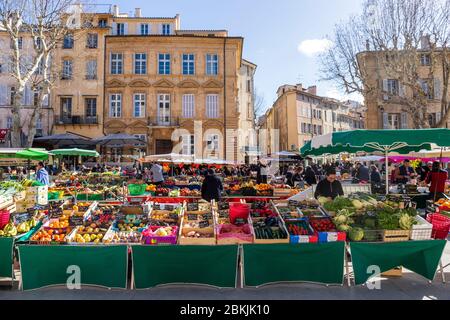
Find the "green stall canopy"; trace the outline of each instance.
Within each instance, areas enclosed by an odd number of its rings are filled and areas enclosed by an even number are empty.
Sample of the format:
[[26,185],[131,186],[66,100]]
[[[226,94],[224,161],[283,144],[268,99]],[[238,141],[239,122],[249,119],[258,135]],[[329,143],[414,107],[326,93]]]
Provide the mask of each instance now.
[[60,149],[52,150],[51,153],[56,156],[85,156],[98,157],[100,156],[98,152],[94,150],[87,150],[81,149],[74,148],[70,149]]
[[4,238],[0,237],[0,277],[12,278],[13,273],[13,252],[14,238]]
[[331,242],[320,244],[310,244],[292,245],[288,244],[260,245],[243,245],[245,285],[254,287],[272,283],[285,282],[309,282],[336,285],[342,285],[344,273],[344,256],[345,242]]
[[238,246],[234,245],[232,246],[132,246],[134,284],[136,289],[145,289],[166,284],[201,284],[219,287],[236,288]]
[[127,285],[128,261],[128,246],[50,246],[28,245],[18,245],[23,290],[28,290],[60,285],[65,286],[79,280],[81,285],[96,286],[109,288],[126,289]]
[[397,267],[402,266],[432,281],[434,278],[447,241],[443,240],[431,240],[427,241],[414,241],[387,243],[359,243],[351,242],[350,247],[355,278],[356,285],[364,284],[371,276],[377,276],[373,272],[371,267],[376,266],[381,273],[385,272]]

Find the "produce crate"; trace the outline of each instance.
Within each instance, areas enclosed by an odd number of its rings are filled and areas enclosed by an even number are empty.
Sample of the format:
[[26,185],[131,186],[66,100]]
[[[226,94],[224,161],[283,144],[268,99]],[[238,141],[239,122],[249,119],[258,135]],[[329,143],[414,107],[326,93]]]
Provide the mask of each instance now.
[[[187,211],[182,219],[181,224],[181,230],[179,238],[179,245],[216,245],[216,230],[215,228],[216,224],[215,217],[212,212],[208,211]],[[188,236],[188,234],[198,234],[201,236],[197,237]],[[192,224],[198,224],[198,227],[191,227]],[[202,226],[203,223],[204,225],[207,220],[208,225]],[[205,220],[204,216],[208,215]]]
[[[346,241],[346,233],[344,232],[337,231],[336,227],[332,221],[331,218],[327,217],[311,217],[313,218],[309,219],[311,225],[317,236],[320,243],[332,242],[341,241]],[[327,223],[330,227],[329,231],[318,231],[317,226],[322,223]]]
[[1,210],[0,213],[0,230],[4,228],[9,222],[10,218],[10,211],[8,210]]
[[383,242],[398,242],[409,241],[410,237],[410,230],[384,230],[383,235]]
[[438,214],[432,214],[427,216],[427,221],[429,222],[433,225],[432,234],[432,238],[436,239],[440,239],[444,240],[448,237],[450,229],[450,218],[444,215],[440,214],[436,213]]
[[[220,225],[216,226],[216,230],[217,242],[218,245],[225,245],[246,244],[251,244],[254,240],[253,229],[251,225],[247,224],[241,227],[239,227],[229,224],[224,225]],[[225,233],[220,233],[224,228],[228,228],[232,231]],[[243,234],[242,228],[246,228],[248,232]]]
[[[280,217],[276,217],[278,221],[278,225],[274,227],[259,228],[254,224],[260,221],[264,221],[266,218],[249,218],[251,224],[252,222],[252,227],[254,235],[254,243],[259,244],[272,244],[285,243],[289,243],[289,234],[284,224]],[[281,232],[285,236],[282,238],[265,238],[271,236],[272,232]]]
[[274,196],[277,197],[289,197],[291,193],[292,189],[282,188],[274,188],[273,193]]
[[433,225],[421,217],[416,215],[415,219],[417,222],[416,226],[414,224],[410,233],[410,239],[413,240],[428,240],[432,239],[432,233]]
[[132,196],[139,196],[144,195],[146,190],[147,186],[146,184],[129,184],[128,187],[129,194]]
[[[175,226],[176,227],[172,227],[173,231],[171,235],[165,236],[158,236],[154,234],[148,235],[143,234],[142,239],[142,243],[146,245],[176,245],[177,243],[177,238],[179,229]],[[155,226],[149,226],[148,228],[152,233],[159,229],[161,227]]]
[[289,231],[291,227],[289,226],[295,226],[298,228],[302,228],[308,232],[308,234],[306,235],[298,235],[292,234],[290,231],[289,236],[290,234],[289,239],[291,244],[312,243],[316,243],[319,241],[318,237],[308,222],[308,219],[304,218],[300,219],[298,219],[286,220],[285,222],[287,230]]

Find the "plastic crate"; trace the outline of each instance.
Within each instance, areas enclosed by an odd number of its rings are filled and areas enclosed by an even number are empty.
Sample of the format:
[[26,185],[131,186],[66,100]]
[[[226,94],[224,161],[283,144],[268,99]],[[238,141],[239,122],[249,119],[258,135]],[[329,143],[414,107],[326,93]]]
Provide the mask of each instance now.
[[10,211],[6,210],[1,210],[0,213],[0,229],[2,229],[9,223],[10,217]]
[[416,215],[415,219],[418,223],[412,227],[410,238],[412,240],[428,240],[432,239],[432,232],[433,226],[427,221],[421,217]]
[[132,196],[140,196],[145,194],[147,186],[146,184],[129,184],[128,187],[129,194]]
[[[173,229],[172,234],[167,236],[159,236],[152,234],[161,227],[157,226],[151,226],[145,231],[143,233],[142,240],[143,244],[150,245],[157,245],[161,244],[170,245],[176,245],[177,243],[178,227],[172,227]],[[145,234],[147,230],[151,231],[151,234],[147,235]]]
[[435,239],[440,239],[444,240],[448,237],[450,229],[450,218],[438,213],[434,213],[436,214],[431,214],[427,216],[427,221],[432,224],[433,227],[432,232],[432,237]]
[[[346,233],[344,232],[337,231],[336,227],[332,221],[331,218],[327,217],[313,217],[309,220],[315,232],[318,237],[319,243],[333,242],[340,241],[346,241]],[[327,220],[332,223],[333,229],[329,231],[319,231],[315,228],[315,224],[321,220]]]
[[[314,232],[312,228],[309,224],[307,218],[304,218],[300,219],[293,219],[287,220],[285,221],[286,227],[289,233],[290,243],[293,244],[312,243],[316,243],[319,241],[318,237]],[[290,225],[298,225],[301,224],[303,228],[307,229],[310,233],[307,235],[292,235],[290,232]]]

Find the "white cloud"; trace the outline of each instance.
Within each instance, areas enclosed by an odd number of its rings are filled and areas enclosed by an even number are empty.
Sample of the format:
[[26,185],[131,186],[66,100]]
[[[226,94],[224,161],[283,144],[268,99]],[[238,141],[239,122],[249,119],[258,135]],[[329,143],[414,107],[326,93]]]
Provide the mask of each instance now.
[[364,100],[363,96],[358,93],[346,94],[345,92],[341,91],[336,88],[329,89],[331,90],[326,91],[325,96],[327,97],[336,99],[340,101],[352,100],[357,102],[364,103]]
[[333,45],[333,41],[326,39],[311,39],[309,40],[305,40],[300,43],[298,47],[298,51],[303,54],[309,57],[313,57],[318,54],[325,52],[328,49]]

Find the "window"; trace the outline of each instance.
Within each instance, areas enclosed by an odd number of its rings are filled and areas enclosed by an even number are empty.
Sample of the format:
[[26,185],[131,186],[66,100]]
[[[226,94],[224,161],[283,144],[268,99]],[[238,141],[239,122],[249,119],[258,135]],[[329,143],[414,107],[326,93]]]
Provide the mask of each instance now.
[[207,149],[211,151],[218,151],[219,149],[219,135],[215,134],[211,134],[207,136]]
[[14,102],[16,91],[15,87],[10,87],[10,105],[14,105]]
[[431,55],[429,54],[421,54],[420,58],[420,62],[421,66],[431,66]]
[[43,75],[44,67],[44,60],[40,60],[40,62],[38,64],[37,68],[35,72],[36,75]]
[[429,84],[430,80],[426,79],[420,79],[419,82],[422,89],[423,93],[427,98],[431,100],[434,99],[434,95],[432,90],[430,90],[430,86]]
[[106,28],[107,26],[107,19],[99,19],[98,26],[101,28]]
[[98,47],[98,36],[97,34],[89,33],[87,36],[87,48],[89,48],[93,49]]
[[183,54],[182,57],[183,63],[182,61],[183,69],[183,75],[194,75],[195,73],[195,59],[194,54]]
[[41,117],[37,116],[36,119],[36,130],[42,130],[42,121]]
[[170,64],[171,63],[170,58],[170,54],[159,54],[158,62],[159,66],[159,74],[162,75],[168,75],[171,73]]
[[149,35],[149,24],[141,24],[140,27],[140,34],[143,35]]
[[165,35],[170,35],[171,33],[171,25],[169,24],[162,24],[162,34]]
[[385,91],[391,95],[395,96],[399,95],[399,81],[395,79],[388,79],[386,82],[386,84]]
[[13,124],[12,118],[13,117],[9,116],[7,118],[7,123],[6,125],[7,129],[11,129],[12,127],[12,122]]
[[140,118],[145,116],[146,98],[145,94],[140,93],[138,94],[134,94],[134,103],[133,116],[137,118]]
[[208,94],[206,97],[206,117],[209,118],[217,118],[219,117],[218,106],[218,95],[216,94]]
[[134,57],[134,70],[135,74],[146,74],[147,72],[147,54],[143,53],[136,53]]
[[38,50],[42,49],[42,39],[40,37],[36,37],[34,41],[34,45],[35,49],[39,49]]
[[157,123],[160,125],[169,125],[170,123],[170,94],[159,94],[158,97],[158,119]]
[[209,75],[218,75],[218,55],[216,54],[207,54],[206,57],[206,74]]
[[121,117],[122,109],[122,95],[120,94],[111,94],[110,97],[110,117],[113,118],[119,118]]
[[36,106],[34,107],[38,106],[39,102],[39,95],[40,91],[38,90],[34,90],[33,95],[33,106]]
[[111,56],[111,74],[122,74],[123,72],[123,54],[119,53],[112,53]]
[[72,79],[73,64],[72,60],[64,60],[63,63],[62,80],[68,80]]
[[64,35],[63,45],[63,49],[72,49],[74,45],[74,41],[73,34],[69,34],[71,33]]
[[72,98],[70,97],[63,97],[62,99],[61,97],[60,114],[62,119],[68,119],[72,117]]
[[182,138],[182,154],[185,155],[194,155],[195,153],[195,139],[194,135],[183,135]]
[[[17,37],[17,41],[18,49],[23,49],[23,37],[19,37],[18,39]],[[12,49],[14,49],[15,42],[11,38],[10,47]]]
[[125,35],[125,24],[123,23],[117,23],[116,28],[117,26],[116,34],[119,35]]
[[88,60],[86,64],[86,79],[89,80],[93,80],[97,79],[97,60]]
[[389,113],[388,116],[388,122],[389,128],[387,129],[400,129],[400,114]]
[[95,98],[85,98],[85,114],[87,118],[96,118],[97,116],[97,99]]
[[183,118],[194,118],[195,114],[195,101],[194,94],[184,94],[182,98],[182,112]]

